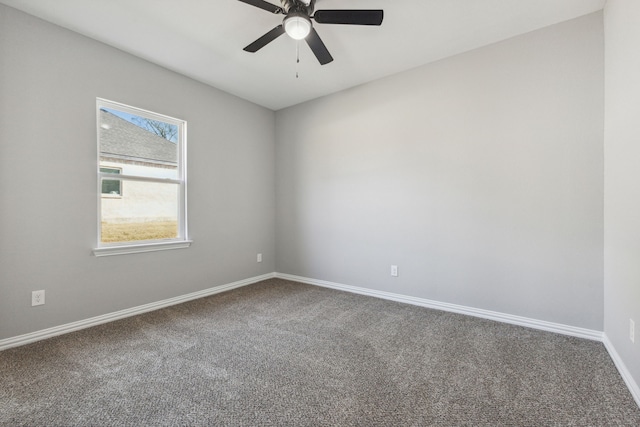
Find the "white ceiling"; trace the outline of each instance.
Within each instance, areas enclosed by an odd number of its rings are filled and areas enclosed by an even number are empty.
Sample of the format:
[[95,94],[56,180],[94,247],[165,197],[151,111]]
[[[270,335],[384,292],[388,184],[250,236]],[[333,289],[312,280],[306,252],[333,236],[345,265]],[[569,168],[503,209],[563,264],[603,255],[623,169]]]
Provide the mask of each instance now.
[[[5,4],[90,37],[220,89],[274,110],[280,109],[527,32],[603,9],[605,0],[317,0],[316,9],[385,9],[384,21],[381,27],[316,24],[315,27],[334,58],[332,63],[321,67],[306,44],[300,44],[299,78],[296,78],[296,42],[284,35],[253,55],[241,49],[280,23],[283,15],[275,15],[237,0],[0,0]],[[266,0],[278,5],[280,0]]]

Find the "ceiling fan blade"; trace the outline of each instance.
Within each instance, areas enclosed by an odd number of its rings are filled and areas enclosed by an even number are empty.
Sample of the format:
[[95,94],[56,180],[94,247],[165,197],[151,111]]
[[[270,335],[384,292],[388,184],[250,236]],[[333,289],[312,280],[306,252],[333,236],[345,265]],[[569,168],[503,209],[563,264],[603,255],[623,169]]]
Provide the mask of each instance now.
[[311,28],[310,34],[306,37],[306,41],[321,65],[327,64],[333,61],[333,58],[326,47],[323,42],[314,28]]
[[238,0],[245,3],[262,9],[276,14],[284,12],[282,8],[278,6],[272,4],[263,0]]
[[279,25],[273,29],[265,34],[249,45],[244,48],[245,51],[254,53],[268,44],[280,36],[285,33],[283,25]]
[[312,18],[318,23],[335,24],[362,25],[371,25],[380,26],[383,20],[383,10],[317,10]]

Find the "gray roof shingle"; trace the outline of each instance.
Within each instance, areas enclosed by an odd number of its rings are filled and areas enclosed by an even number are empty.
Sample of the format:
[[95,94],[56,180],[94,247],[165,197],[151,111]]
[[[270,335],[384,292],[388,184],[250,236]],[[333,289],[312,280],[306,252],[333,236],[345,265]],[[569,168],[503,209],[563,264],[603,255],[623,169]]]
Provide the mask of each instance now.
[[115,156],[131,160],[177,164],[178,151],[177,144],[170,141],[140,127],[107,111],[100,109],[100,156]]

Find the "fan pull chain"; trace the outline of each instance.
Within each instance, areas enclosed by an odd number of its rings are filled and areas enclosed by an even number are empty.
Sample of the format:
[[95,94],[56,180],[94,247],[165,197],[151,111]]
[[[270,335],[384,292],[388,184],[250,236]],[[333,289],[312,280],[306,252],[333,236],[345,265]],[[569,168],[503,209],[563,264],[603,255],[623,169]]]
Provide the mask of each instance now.
[[296,41],[296,78],[299,78],[299,71],[298,73],[300,59],[299,56],[299,41]]

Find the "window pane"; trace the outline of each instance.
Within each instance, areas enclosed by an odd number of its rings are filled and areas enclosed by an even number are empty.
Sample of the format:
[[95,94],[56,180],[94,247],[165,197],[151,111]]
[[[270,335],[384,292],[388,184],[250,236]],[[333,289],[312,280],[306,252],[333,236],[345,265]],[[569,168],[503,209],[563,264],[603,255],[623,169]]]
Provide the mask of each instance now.
[[[178,226],[179,198],[180,194],[179,185],[171,183],[144,182],[128,180],[122,180],[126,188],[126,192],[120,198],[103,198],[101,204],[101,243],[128,242],[149,240],[174,239],[179,237]],[[112,181],[103,179],[103,187],[105,181]]]
[[[121,184],[120,180],[106,180],[106,179],[102,181],[102,194],[116,195],[117,196],[121,195]],[[120,174],[120,169],[112,168],[100,168],[100,173],[105,173]]]
[[121,167],[123,175],[142,176],[160,178],[178,179],[178,154],[179,130],[177,125],[130,114],[110,108],[103,107],[99,110],[100,126],[100,167],[116,165]]
[[119,180],[103,180],[102,183],[102,194],[119,195],[121,195],[121,184]]

